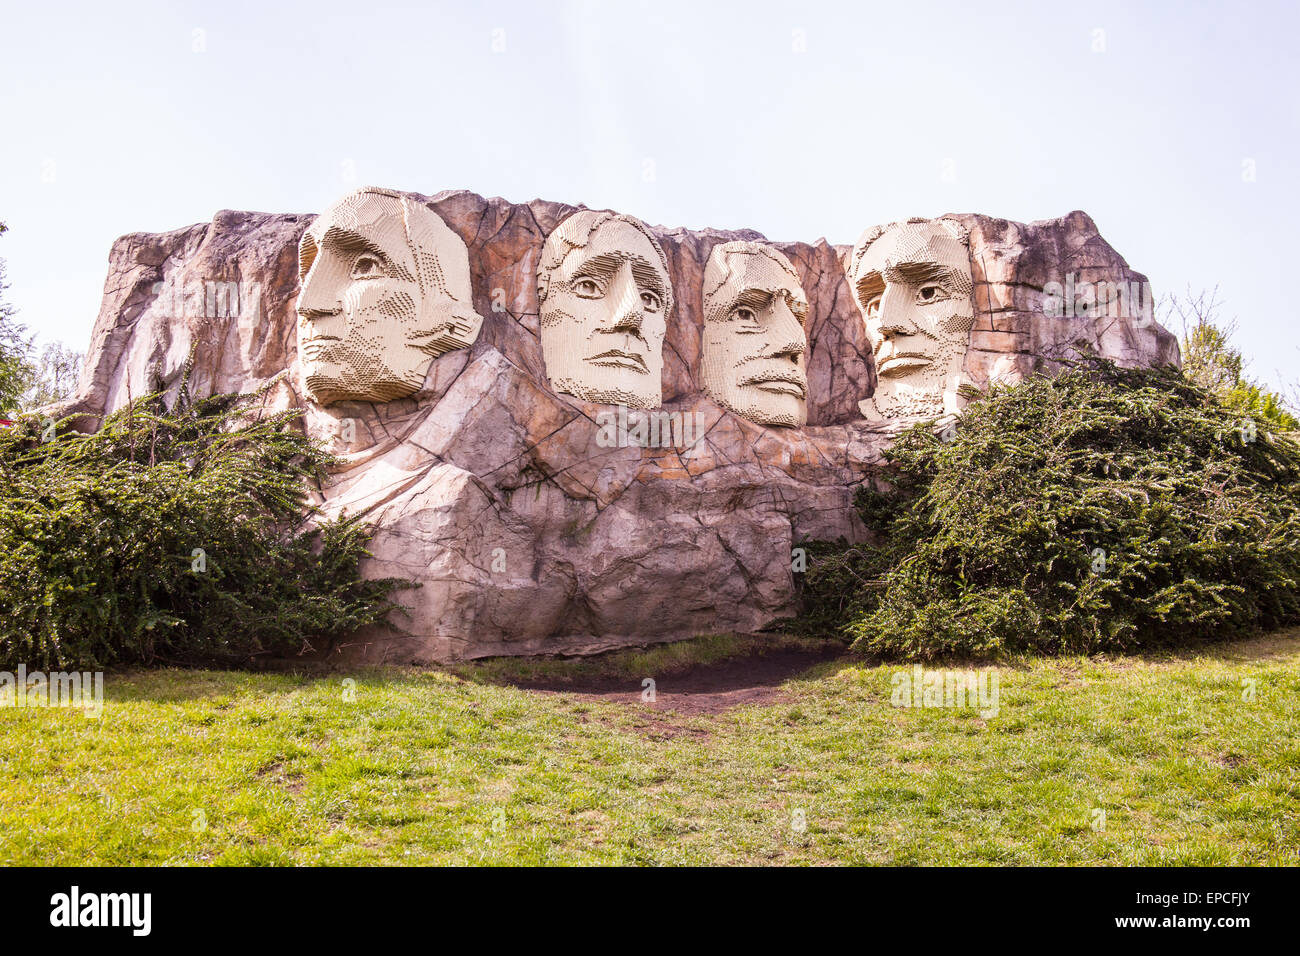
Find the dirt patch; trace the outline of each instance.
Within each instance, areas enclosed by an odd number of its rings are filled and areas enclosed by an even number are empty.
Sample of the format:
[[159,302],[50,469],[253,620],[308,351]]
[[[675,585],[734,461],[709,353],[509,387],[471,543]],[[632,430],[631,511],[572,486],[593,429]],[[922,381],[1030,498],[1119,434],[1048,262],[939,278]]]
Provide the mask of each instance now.
[[[622,703],[658,711],[671,711],[683,715],[713,714],[739,706],[780,702],[787,696],[780,687],[784,682],[803,673],[816,664],[844,656],[840,648],[816,651],[776,651],[762,655],[729,659],[712,664],[694,666],[674,673],[652,674],[631,678],[601,678],[567,677],[512,682],[513,686],[544,693],[569,694],[585,699]],[[653,680],[653,701],[645,699],[650,688],[643,683],[647,679]]]
[[302,774],[297,772],[289,772],[284,762],[274,762],[258,770],[255,776],[268,783],[278,786],[292,794],[300,794],[304,788],[304,778]]

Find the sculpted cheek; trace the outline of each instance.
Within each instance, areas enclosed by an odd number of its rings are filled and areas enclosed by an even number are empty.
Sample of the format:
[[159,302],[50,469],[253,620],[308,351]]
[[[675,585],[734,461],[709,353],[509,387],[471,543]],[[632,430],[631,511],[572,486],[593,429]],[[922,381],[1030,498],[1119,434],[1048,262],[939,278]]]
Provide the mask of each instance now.
[[969,332],[972,328],[974,323],[974,315],[966,309],[949,315],[947,319],[940,324],[940,330],[945,333],[953,335]]
[[354,283],[345,289],[342,299],[343,312],[354,322],[356,318],[365,314],[367,310],[368,288],[362,284]]
[[565,297],[551,296],[544,305],[541,316],[541,325],[549,327],[575,324],[580,321],[579,316],[570,308],[570,304]]
[[347,290],[344,296],[344,311],[356,319],[380,319],[398,320],[415,316],[416,298],[405,288],[378,281],[354,282]]
[[760,351],[760,343],[754,341],[756,337],[733,333],[725,344],[726,354],[733,357],[734,367],[738,368],[756,357]]
[[586,331],[588,327],[595,324],[601,307],[597,302],[572,297],[568,303],[564,313],[567,322],[581,327]]
[[383,294],[377,298],[375,304],[375,310],[391,321],[399,321],[405,324],[413,324],[417,323],[418,303],[415,295],[406,290],[395,291]]
[[661,317],[649,321],[643,322],[642,328],[642,332],[648,343],[656,347],[664,338],[666,334],[666,324]]

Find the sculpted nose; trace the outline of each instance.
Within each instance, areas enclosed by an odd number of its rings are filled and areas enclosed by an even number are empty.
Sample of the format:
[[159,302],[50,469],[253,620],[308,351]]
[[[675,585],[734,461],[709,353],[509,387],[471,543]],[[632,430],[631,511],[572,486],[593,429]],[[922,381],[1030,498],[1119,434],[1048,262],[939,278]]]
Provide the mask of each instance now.
[[919,330],[916,324],[914,314],[915,304],[911,297],[911,291],[906,285],[890,283],[886,288],[881,300],[879,318],[881,335],[886,336],[916,334]]
[[783,295],[775,295],[769,308],[768,323],[771,344],[765,355],[772,357],[787,357],[796,363],[806,349],[805,331]]
[[613,311],[611,324],[607,327],[607,331],[621,331],[636,334],[640,332],[643,320],[643,314],[641,296],[629,263],[624,262],[620,266],[613,280],[610,293]]
[[342,305],[339,293],[341,286],[330,273],[330,269],[318,260],[303,279],[296,309],[300,317],[311,318],[333,315],[341,312]]

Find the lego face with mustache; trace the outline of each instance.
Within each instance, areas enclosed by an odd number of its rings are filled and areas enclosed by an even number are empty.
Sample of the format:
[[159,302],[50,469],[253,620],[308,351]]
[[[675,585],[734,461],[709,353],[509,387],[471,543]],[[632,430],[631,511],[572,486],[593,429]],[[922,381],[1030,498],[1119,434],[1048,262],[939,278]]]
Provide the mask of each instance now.
[[761,424],[797,427],[806,423],[807,380],[804,359],[806,349],[804,325],[809,307],[797,273],[784,255],[757,242],[737,241],[715,245],[706,266],[704,278],[704,320],[702,370],[702,388],[719,404],[745,418]]
[[568,218],[549,236],[543,248],[538,278],[541,346],[551,388],[589,402],[625,405],[630,408],[654,408],[662,404],[662,345],[672,304],[672,292],[664,252],[645,226],[630,217],[584,210]]
[[348,196],[315,220],[300,241],[299,262],[301,289],[297,305],[299,355],[306,392],[321,406],[344,400],[386,402],[412,394],[421,388],[432,359],[451,349],[469,347],[477,336],[483,319],[472,308],[469,262],[466,245],[435,212],[417,201],[388,190],[367,187]]
[[912,220],[866,231],[854,249],[850,277],[875,357],[878,380],[875,393],[860,406],[865,417],[879,419],[933,418],[957,411],[957,391],[974,321],[972,298],[973,283],[964,230],[955,220]]

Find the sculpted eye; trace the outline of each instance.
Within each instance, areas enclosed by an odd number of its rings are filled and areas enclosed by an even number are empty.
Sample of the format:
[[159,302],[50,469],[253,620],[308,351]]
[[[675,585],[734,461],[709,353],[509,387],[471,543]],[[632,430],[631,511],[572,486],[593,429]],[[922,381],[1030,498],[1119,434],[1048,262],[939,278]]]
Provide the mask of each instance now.
[[355,261],[352,272],[352,279],[364,279],[380,277],[384,274],[383,264],[378,257],[364,252]]
[[948,294],[942,286],[936,285],[927,285],[922,287],[918,290],[917,297],[917,303],[923,305],[944,300],[948,298]]
[[865,308],[865,313],[867,318],[878,319],[880,314],[881,301],[883,297],[880,294],[867,301]]
[[596,298],[602,296],[602,290],[600,285],[595,279],[588,277],[575,279],[572,286],[574,292],[581,297],[590,298]]
[[732,311],[730,317],[737,322],[737,327],[733,330],[737,334],[753,334],[762,332],[763,330],[755,310],[749,307],[741,305],[735,307]]
[[647,290],[643,290],[640,295],[643,306],[647,312],[658,312],[662,305],[660,297],[654,292]]

